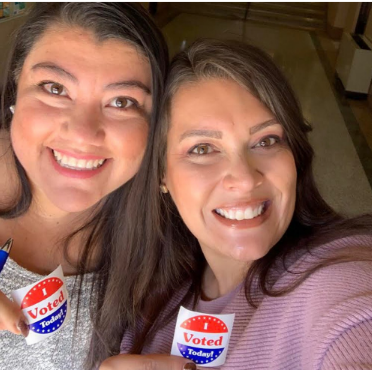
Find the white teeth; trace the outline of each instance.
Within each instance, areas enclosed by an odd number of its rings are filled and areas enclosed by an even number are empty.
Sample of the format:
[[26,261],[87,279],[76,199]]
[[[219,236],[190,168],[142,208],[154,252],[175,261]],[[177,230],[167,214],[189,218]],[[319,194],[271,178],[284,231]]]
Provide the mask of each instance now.
[[86,168],[87,162],[88,161],[80,159],[76,161],[75,159],[75,161],[76,164],[73,166],[76,167],[81,168],[83,168],[81,169]]
[[243,211],[240,210],[236,211],[235,219],[236,218],[238,220],[242,220],[244,219],[244,215]]
[[61,153],[57,152],[54,151],[54,156],[55,156],[57,160],[61,160],[62,158],[62,157]]
[[92,169],[93,167],[93,161],[91,160],[90,159],[87,163],[86,167],[89,169]]
[[252,219],[254,217],[253,212],[251,208],[247,208],[244,213],[245,219]]
[[216,209],[215,212],[224,217],[228,219],[235,220],[253,219],[254,218],[262,214],[264,210],[264,204],[262,204],[254,208],[248,207],[246,209],[234,210],[230,210]]
[[98,167],[99,165],[99,160],[94,160],[93,163],[93,167]]
[[[77,161],[75,158],[69,157],[68,159],[67,157],[67,162],[66,164],[70,167],[80,167],[76,164],[81,161]],[[64,157],[63,160],[65,157],[64,155]]]
[[53,153],[55,158],[57,162],[58,163],[63,167],[75,170],[94,170],[102,166],[103,164],[106,160],[104,159],[97,160],[93,160],[77,159],[73,157],[69,157],[53,149]]

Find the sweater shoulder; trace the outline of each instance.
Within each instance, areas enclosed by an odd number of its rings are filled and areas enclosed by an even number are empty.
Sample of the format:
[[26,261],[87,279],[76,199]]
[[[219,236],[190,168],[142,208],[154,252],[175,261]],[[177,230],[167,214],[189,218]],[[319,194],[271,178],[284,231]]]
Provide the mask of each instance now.
[[[350,364],[366,361],[372,365],[372,351],[369,360],[359,356],[364,352],[356,349],[361,342],[365,346],[369,343],[369,349],[372,349],[372,237],[349,237],[319,247],[311,253],[303,256],[288,269],[293,272],[285,274],[277,282],[277,286],[282,287],[297,278],[308,269],[316,266],[320,266],[291,292],[281,298],[282,311],[280,315],[280,321],[289,323],[287,329],[296,329],[301,332],[303,369],[335,369],[342,362]],[[342,255],[352,257],[347,261],[337,263],[337,258]],[[268,299],[271,304],[275,304],[275,299]]]

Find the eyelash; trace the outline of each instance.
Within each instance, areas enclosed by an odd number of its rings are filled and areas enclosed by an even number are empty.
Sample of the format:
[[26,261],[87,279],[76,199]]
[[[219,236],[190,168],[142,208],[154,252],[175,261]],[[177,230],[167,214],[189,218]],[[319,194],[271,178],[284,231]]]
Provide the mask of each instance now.
[[[251,148],[261,148],[267,150],[268,150],[277,145],[277,144],[281,144],[284,140],[282,138],[276,135],[268,135],[259,140],[257,144],[256,144]],[[193,152],[198,148],[204,146],[209,147],[207,148],[213,150],[213,146],[207,143],[201,143],[194,146],[188,151],[188,155],[195,156],[199,156],[197,157],[204,156],[210,154],[212,154],[212,152],[208,152],[203,154]],[[265,145],[261,145],[266,139],[274,139],[274,143],[270,145],[266,146]]]
[[[120,110],[126,110],[131,109],[142,110],[143,107],[142,107],[136,99],[130,97],[124,96],[118,96],[111,100],[112,101],[107,105]],[[67,94],[66,89],[63,85],[53,81],[43,81],[38,84],[38,85],[43,91],[50,95],[61,96],[66,96]],[[125,99],[131,103],[132,104],[128,107],[121,107],[109,105],[113,102],[118,100],[119,99]],[[63,90],[62,92],[66,94],[55,94],[48,90],[46,88],[47,85],[56,85],[60,86]]]
[[68,94],[61,95],[63,94],[55,94],[50,91],[49,92],[46,88],[47,85],[56,85],[60,86],[63,90],[64,93],[66,93],[66,89],[63,85],[53,81],[43,81],[38,84],[38,85],[43,91],[51,95],[60,96],[65,96]]
[[[117,108],[122,110],[131,109],[142,109],[142,108],[137,100],[133,98],[125,96],[120,96],[111,100],[109,104],[108,105],[114,108]],[[119,100],[120,99],[124,99],[130,102],[132,104],[128,106],[130,107],[120,107],[116,106],[116,107],[111,105],[112,102]]]
[[192,155],[199,156],[203,156],[207,154],[211,154],[209,153],[202,154],[194,153],[194,149],[195,150],[200,147],[205,146],[212,149],[212,146],[210,144],[206,143],[201,143],[199,144],[198,144],[192,147],[188,152],[188,154],[192,156]]
[[[283,141],[284,140],[280,137],[276,135],[268,135],[259,140],[259,141],[255,146],[254,144],[254,148],[260,148],[269,149],[276,145],[277,144],[281,144]],[[259,145],[267,139],[274,139],[274,143],[270,145],[267,146],[263,145]]]

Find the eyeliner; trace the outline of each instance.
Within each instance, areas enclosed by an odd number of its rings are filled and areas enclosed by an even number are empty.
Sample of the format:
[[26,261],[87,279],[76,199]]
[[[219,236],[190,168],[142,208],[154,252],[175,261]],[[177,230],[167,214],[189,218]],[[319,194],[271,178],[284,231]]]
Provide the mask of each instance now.
[[13,243],[13,239],[11,238],[10,237],[2,247],[0,247],[0,274],[6,262],[8,257]]

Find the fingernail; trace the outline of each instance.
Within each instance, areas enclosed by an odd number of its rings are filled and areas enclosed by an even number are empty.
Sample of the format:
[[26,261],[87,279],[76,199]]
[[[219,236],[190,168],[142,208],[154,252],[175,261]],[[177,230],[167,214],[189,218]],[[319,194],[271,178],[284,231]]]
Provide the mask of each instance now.
[[29,333],[29,327],[25,321],[21,319],[18,324],[17,327],[21,332],[24,337],[27,337]]
[[183,370],[197,370],[196,364],[194,363],[186,363],[183,368]]

